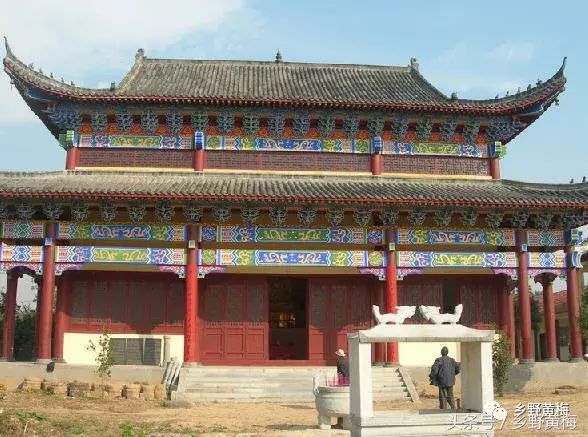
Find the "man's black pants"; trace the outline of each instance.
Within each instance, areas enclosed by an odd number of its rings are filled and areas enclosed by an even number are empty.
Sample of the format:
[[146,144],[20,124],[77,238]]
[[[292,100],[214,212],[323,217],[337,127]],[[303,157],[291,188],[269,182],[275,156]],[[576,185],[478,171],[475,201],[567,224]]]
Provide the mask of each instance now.
[[439,387],[439,408],[441,409],[445,409],[446,407],[447,402],[451,408],[451,409],[455,409],[454,397],[453,392],[453,388],[452,386],[450,387]]

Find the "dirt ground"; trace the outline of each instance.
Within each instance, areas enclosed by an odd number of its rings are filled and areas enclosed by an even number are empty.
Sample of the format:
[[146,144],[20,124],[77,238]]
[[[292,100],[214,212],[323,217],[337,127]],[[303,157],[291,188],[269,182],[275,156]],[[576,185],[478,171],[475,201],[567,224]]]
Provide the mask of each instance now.
[[[74,399],[39,393],[8,392],[0,404],[0,436],[85,436],[116,437],[149,436],[167,437],[176,436],[237,436],[241,437],[266,436],[304,437],[321,436],[342,436],[349,435],[347,431],[338,430],[322,431],[316,428],[317,420],[314,404],[262,403],[205,403],[186,406],[176,405],[172,402],[116,399]],[[496,400],[510,413],[503,428],[495,433],[499,436],[543,436],[588,435],[588,390],[569,395],[541,394],[510,395]],[[569,402],[570,415],[577,415],[577,428],[573,431],[553,429],[546,431],[544,424],[539,431],[530,429],[526,426],[514,431],[513,417],[517,403],[550,403]],[[394,409],[437,408],[437,400],[429,397],[419,404],[403,403],[377,404],[375,409]]]

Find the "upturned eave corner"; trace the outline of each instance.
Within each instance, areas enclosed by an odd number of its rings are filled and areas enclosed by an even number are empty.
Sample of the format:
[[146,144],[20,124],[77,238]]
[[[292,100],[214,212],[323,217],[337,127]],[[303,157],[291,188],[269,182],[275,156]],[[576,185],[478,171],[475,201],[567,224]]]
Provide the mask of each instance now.
[[13,55],[12,51],[8,42],[8,40],[6,36],[3,36],[4,40],[6,53],[6,57],[13,57]]

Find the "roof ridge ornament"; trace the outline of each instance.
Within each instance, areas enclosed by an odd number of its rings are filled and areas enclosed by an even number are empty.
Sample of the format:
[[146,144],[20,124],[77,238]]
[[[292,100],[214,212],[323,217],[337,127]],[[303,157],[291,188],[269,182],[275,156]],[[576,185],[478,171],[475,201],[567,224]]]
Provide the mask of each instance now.
[[275,61],[276,63],[280,63],[284,62],[282,60],[282,56],[279,50],[278,50],[275,56]]
[[411,57],[410,60],[410,68],[416,70],[418,73],[419,69],[419,65],[418,61],[416,57]]
[[135,57],[135,61],[136,63],[139,62],[143,60],[145,56],[145,52],[143,48],[139,48],[136,53]]

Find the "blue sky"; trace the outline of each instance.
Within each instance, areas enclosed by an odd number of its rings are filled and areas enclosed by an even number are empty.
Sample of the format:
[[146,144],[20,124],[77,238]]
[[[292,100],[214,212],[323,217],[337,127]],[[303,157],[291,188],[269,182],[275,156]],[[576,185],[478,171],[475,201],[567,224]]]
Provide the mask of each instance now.
[[[564,56],[568,57],[566,72],[568,83],[559,107],[553,107],[534,124],[510,144],[508,153],[502,164],[502,177],[535,182],[567,183],[588,176],[588,148],[583,130],[587,124],[588,76],[587,36],[588,2],[582,0],[538,1],[383,1],[307,0],[287,1],[265,0],[137,0],[88,2],[81,8],[77,0],[27,0],[27,9],[15,1],[3,6],[0,16],[0,34],[8,37],[14,52],[23,60],[76,84],[93,87],[120,81],[132,64],[137,47],[144,48],[147,56],[213,59],[273,60],[276,50],[281,50],[285,61],[393,65],[407,65],[411,56],[418,58],[421,73],[447,95],[456,90],[462,98],[492,98],[548,78],[558,69]],[[64,168],[65,153],[11,86],[7,75],[0,74],[0,171],[60,170]],[[19,292],[19,301],[31,301],[30,292]]]
[[[581,132],[587,121],[588,89],[585,85],[588,74],[588,61],[585,48],[588,3],[582,0],[553,2],[541,1],[444,1],[312,1],[228,0],[104,1],[82,8],[73,0],[52,1],[29,0],[31,14],[14,1],[4,7],[0,22],[0,33],[8,37],[14,52],[25,62],[81,85],[93,87],[120,81],[133,63],[136,49],[143,46],[148,57],[272,60],[278,48],[286,61],[394,65],[407,65],[411,56],[418,58],[421,74],[448,95],[455,90],[462,98],[491,98],[550,77],[559,67],[564,56],[569,56],[566,71],[568,84],[559,107],[553,106],[531,127],[509,144],[508,154],[502,163],[502,177],[537,182],[568,183],[572,177],[577,181],[588,174],[588,150]],[[8,77],[3,73],[0,80],[0,170],[55,170],[64,168],[65,155],[42,124],[22,102],[16,91],[10,87]]]

